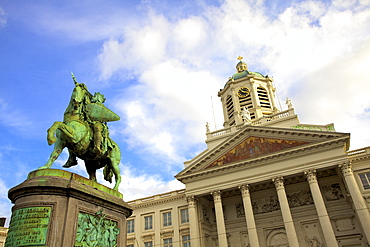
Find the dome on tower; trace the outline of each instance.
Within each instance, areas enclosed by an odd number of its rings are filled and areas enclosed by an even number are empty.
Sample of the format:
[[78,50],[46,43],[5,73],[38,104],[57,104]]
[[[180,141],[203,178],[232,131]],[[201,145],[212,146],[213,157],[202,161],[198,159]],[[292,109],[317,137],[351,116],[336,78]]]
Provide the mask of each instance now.
[[234,75],[230,78],[235,80],[237,79],[241,79],[239,78],[246,77],[249,73],[249,71],[247,70],[244,71],[233,74]]
[[240,60],[237,64],[236,66],[237,72],[230,77],[229,80],[236,80],[245,77],[250,74],[250,75],[254,75],[262,77],[266,77],[265,76],[258,72],[256,72],[248,71],[248,67],[246,63],[240,59],[242,59],[242,57],[237,58]]
[[241,60],[240,60],[236,66],[237,72],[247,71],[248,69],[247,64]]

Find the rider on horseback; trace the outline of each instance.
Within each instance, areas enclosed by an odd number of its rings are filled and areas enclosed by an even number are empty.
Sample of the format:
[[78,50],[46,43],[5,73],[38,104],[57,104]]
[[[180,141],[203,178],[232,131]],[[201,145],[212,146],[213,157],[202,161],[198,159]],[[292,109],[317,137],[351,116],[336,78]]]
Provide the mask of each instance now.
[[54,144],[54,148],[46,164],[37,169],[49,169],[67,146],[70,156],[64,167],[69,167],[77,165],[77,156],[84,161],[87,173],[92,181],[96,181],[96,170],[103,168],[103,174],[106,181],[113,182],[112,178],[115,178],[114,190],[118,190],[121,180],[120,168],[119,167],[121,156],[120,150],[117,144],[110,138],[106,122],[115,121],[120,120],[119,116],[104,106],[103,103],[105,100],[103,95],[97,93],[93,96],[88,90],[85,84],[77,82],[72,73],[72,75],[75,85],[69,104],[64,114],[64,118],[63,122],[56,121],[47,131],[47,140],[49,145]]
[[[106,145],[103,145],[103,151],[102,148],[102,143],[107,143],[103,140],[108,137],[109,133],[108,134],[108,129],[107,124],[99,121],[93,121],[93,125],[94,135],[93,134],[94,140],[94,151],[98,156],[104,152],[106,148]],[[91,100],[92,103],[95,103],[104,107],[103,103],[105,102],[105,98],[104,95],[103,95],[98,92],[99,93],[95,93]]]
[[[88,124],[93,131],[93,140],[94,146],[93,151],[98,158],[105,153],[113,148],[113,144],[109,137],[108,125],[104,121],[115,121],[119,119],[117,115],[103,105],[106,99],[100,92],[96,93],[92,96],[88,91],[86,86],[82,83],[78,83],[73,76],[76,87],[81,87],[86,90],[88,95],[87,99],[80,101],[82,102],[71,101],[73,108],[73,114],[65,114],[64,122],[78,119],[86,124]],[[77,159],[75,154],[68,148],[69,154],[69,158],[66,163],[63,167],[68,168],[77,165]]]

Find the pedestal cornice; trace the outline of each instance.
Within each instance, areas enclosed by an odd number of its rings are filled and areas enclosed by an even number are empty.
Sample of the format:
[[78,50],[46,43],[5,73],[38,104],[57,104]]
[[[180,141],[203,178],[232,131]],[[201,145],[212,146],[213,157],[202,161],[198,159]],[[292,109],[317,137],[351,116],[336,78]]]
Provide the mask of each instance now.
[[89,201],[99,206],[103,206],[112,210],[117,210],[121,211],[124,207],[125,209],[119,213],[124,213],[128,218],[132,212],[130,206],[122,200],[122,194],[112,189],[76,174],[67,171],[56,169],[44,169],[30,172],[27,180],[15,187],[9,190],[8,194],[8,198],[14,203],[18,200],[24,197],[29,197],[35,195],[56,195],[65,196],[84,201]]

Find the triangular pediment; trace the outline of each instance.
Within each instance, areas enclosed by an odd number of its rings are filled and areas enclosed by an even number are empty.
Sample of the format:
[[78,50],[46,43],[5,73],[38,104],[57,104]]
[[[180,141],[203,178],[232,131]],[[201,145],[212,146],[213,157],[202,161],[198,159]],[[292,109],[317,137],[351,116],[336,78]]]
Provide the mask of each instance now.
[[206,167],[206,169],[212,167],[225,165],[234,162],[257,157],[262,156],[266,154],[270,154],[291,148],[310,143],[306,141],[288,140],[260,137],[251,136],[246,139],[219,158]]
[[213,148],[204,151],[188,162],[186,168],[174,177],[180,180],[194,176],[209,174],[213,176],[218,172],[227,169],[239,169],[244,166],[254,165],[258,162],[273,162],[295,156],[300,155],[304,152],[320,152],[324,147],[328,149],[330,145],[344,145],[348,150],[349,144],[349,134],[336,132],[312,131],[270,127],[250,126],[246,126]]

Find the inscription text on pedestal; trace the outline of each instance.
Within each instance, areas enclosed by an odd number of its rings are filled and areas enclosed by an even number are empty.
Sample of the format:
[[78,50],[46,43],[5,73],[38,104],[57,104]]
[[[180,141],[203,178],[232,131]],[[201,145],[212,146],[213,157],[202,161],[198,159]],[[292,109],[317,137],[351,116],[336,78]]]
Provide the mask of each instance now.
[[12,214],[9,229],[8,235],[6,240],[5,247],[30,246],[46,246],[46,242],[47,234],[50,218],[51,211],[51,207],[29,207],[15,210]]

